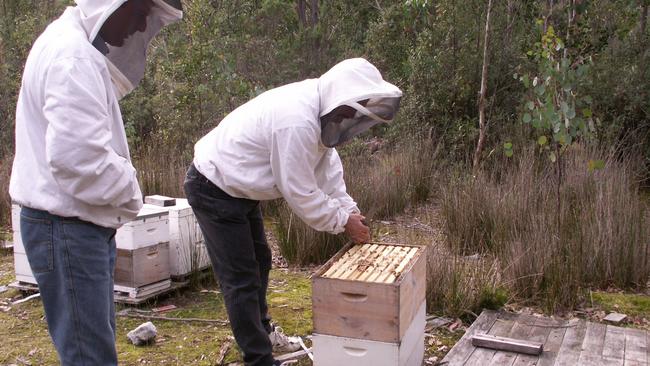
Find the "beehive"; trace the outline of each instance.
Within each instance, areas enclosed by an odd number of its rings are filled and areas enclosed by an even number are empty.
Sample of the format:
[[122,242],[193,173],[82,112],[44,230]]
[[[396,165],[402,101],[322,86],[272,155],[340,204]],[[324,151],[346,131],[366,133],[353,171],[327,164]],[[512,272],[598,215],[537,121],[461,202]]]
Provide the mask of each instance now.
[[366,244],[346,246],[321,268],[312,278],[312,293],[314,333],[376,341],[397,343],[401,341],[425,299],[426,281],[426,262],[425,247],[399,244],[370,243]]

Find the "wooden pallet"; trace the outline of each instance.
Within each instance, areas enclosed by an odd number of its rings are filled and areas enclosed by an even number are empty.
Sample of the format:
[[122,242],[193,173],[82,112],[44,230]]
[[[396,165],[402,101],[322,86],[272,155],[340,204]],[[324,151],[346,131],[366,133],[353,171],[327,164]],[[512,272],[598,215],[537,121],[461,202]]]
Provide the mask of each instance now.
[[[137,288],[132,288],[117,286],[115,286],[114,297],[114,302],[123,304],[138,305],[157,297],[187,286],[189,281],[179,282],[167,280],[150,285]],[[39,292],[38,286],[35,284],[27,283],[19,281],[16,281],[9,284],[8,287],[16,289],[24,293],[35,293]]]
[[375,243],[367,243],[353,246],[321,276],[327,278],[383,283],[393,283],[403,272],[409,263],[418,251],[418,247],[399,245],[387,245]]

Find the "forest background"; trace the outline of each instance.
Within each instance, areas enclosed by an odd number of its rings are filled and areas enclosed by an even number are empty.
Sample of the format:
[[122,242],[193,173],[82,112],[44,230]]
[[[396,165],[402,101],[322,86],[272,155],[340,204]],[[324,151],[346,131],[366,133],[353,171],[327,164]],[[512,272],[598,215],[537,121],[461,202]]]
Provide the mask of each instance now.
[[[397,215],[410,205],[433,204],[440,212],[444,246],[431,256],[428,306],[453,313],[519,298],[541,302],[551,309],[575,306],[587,288],[644,288],[650,273],[647,191],[650,181],[650,36],[647,26],[649,0],[407,0],[322,1],[314,0],[183,0],[184,20],[164,30],[150,48],[146,75],[139,88],[120,103],[130,147],[144,193],[182,197],[182,179],[193,154],[193,144],[233,109],[266,90],[297,80],[317,77],[345,57],[366,57],[405,92],[398,119],[340,150],[345,167],[348,188],[370,218],[377,220]],[[72,0],[0,0],[0,227],[10,227],[10,199],[7,192],[13,154],[15,107],[25,60],[35,38]],[[322,263],[344,244],[342,239],[315,233],[297,221],[280,201],[264,208],[274,221],[283,254],[292,265]]]

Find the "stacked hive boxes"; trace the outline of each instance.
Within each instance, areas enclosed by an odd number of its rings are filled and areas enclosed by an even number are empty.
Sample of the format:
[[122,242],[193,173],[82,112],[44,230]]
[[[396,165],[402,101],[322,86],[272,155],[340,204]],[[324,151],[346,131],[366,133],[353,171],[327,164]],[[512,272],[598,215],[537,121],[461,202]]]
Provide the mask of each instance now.
[[115,236],[117,251],[114,279],[116,290],[130,292],[130,290],[167,280],[166,288],[170,286],[169,237],[169,219],[167,210],[161,207],[146,205],[140,211],[135,219],[118,229]]
[[424,353],[424,345],[426,273],[426,256],[425,247],[376,243],[346,246],[317,272],[312,279],[314,366],[364,365],[381,366],[421,366]]
[[145,207],[158,206],[167,210],[169,214],[170,272],[172,278],[179,279],[183,279],[193,272],[207,268],[210,264],[202,234],[192,210],[187,199],[175,198],[176,199],[163,196],[147,196],[145,199]]
[[16,280],[21,283],[30,284],[36,284],[36,281],[31,270],[26,254],[24,246],[22,242],[20,228],[20,213],[21,209],[19,205],[15,204],[12,204],[12,224],[13,238],[14,264]]

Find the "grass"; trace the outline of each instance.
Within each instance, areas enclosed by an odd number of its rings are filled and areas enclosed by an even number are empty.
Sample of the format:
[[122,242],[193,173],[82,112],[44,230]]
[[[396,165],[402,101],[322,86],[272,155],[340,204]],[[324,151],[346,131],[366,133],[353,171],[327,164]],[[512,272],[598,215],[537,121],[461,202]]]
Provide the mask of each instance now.
[[[393,150],[381,151],[372,155],[364,149],[362,145],[354,145],[341,152],[344,168],[344,177],[348,193],[356,202],[363,215],[369,220],[386,218],[401,213],[411,204],[422,203],[430,197],[437,172],[435,168],[437,152],[429,143],[423,143],[397,147]],[[286,203],[281,202],[274,209],[278,218],[275,232],[283,255],[288,262],[295,265],[322,264],[341,248],[348,239],[343,235],[335,236],[325,233],[317,232],[309,227],[294,215]]]
[[[478,255],[494,273],[482,271],[469,276],[465,265],[447,267],[451,278],[458,275],[464,282],[469,277],[487,276],[500,280],[495,284],[489,281],[485,285],[506,288],[512,295],[525,301],[542,302],[549,311],[571,308],[578,303],[583,288],[606,288],[610,286],[636,289],[644,287],[650,273],[650,247],[648,225],[644,224],[646,207],[642,202],[638,187],[634,181],[634,167],[630,162],[617,160],[592,150],[578,149],[570,150],[565,156],[565,177],[561,189],[561,207],[558,213],[553,170],[541,157],[529,152],[511,163],[506,163],[474,177],[456,179],[445,185],[441,197],[441,211],[444,218],[447,243],[451,253],[461,259],[470,255]],[[588,171],[588,160],[598,158],[605,160],[605,167],[598,171]],[[558,232],[557,219],[559,214],[561,224]]]
[[[215,365],[221,345],[231,336],[230,328],[226,325],[216,325],[212,323],[193,323],[152,320],[158,331],[157,341],[153,346],[137,347],[130,344],[125,334],[147,320],[134,318],[117,317],[117,348],[120,365]],[[22,363],[20,359],[34,364],[58,364],[58,358],[48,335],[41,300],[33,300],[25,303],[13,306],[6,312],[0,312],[0,338],[6,351],[0,354],[0,364]],[[282,326],[287,335],[305,335],[311,333],[311,288],[309,279],[302,274],[272,269],[269,292],[269,300],[270,312],[273,320]],[[167,304],[174,304],[179,308],[164,314],[169,317],[215,319],[227,320],[223,299],[214,283],[206,282],[203,288],[189,289],[158,301],[142,306],[142,310]],[[234,343],[226,356],[225,363],[243,361]],[[5,303],[22,296],[18,291],[12,289],[0,295],[0,302]],[[2,271],[11,266],[11,255],[2,255]],[[13,280],[3,275],[1,285]],[[118,306],[118,311],[125,306]]]
[[629,316],[642,317],[650,318],[650,296],[641,294],[633,294],[621,292],[608,292],[599,291],[591,293],[595,305],[599,305],[604,310],[608,312],[614,312],[623,313]]

